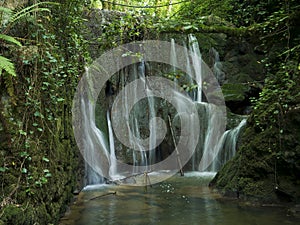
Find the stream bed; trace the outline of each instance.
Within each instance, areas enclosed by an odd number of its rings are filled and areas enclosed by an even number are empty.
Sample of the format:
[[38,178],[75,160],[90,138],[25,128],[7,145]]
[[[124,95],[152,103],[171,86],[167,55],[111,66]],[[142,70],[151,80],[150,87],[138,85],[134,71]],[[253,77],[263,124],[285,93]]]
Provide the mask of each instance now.
[[59,225],[145,225],[149,224],[176,225],[189,225],[193,224],[214,225],[269,225],[300,224],[300,220],[296,218],[287,215],[287,209],[283,207],[257,207],[249,206],[236,200],[226,200],[208,188],[208,183],[213,177],[215,173],[209,173],[189,172],[183,177],[176,175],[160,183],[155,184],[146,188],[142,186],[108,185],[99,185],[87,186],[78,196],[75,202],[71,205],[70,209],[60,221]]

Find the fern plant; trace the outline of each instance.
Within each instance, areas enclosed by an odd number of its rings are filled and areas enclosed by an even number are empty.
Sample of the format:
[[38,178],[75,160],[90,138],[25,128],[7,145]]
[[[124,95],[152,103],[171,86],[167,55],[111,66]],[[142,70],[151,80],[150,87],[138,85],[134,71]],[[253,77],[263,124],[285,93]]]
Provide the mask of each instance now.
[[[6,7],[0,7],[0,43],[3,42],[7,42],[5,43],[16,45],[20,47],[22,46],[21,42],[20,42],[15,38],[6,34],[9,32],[9,31],[17,21],[35,12],[40,12],[45,11],[49,12],[51,11],[47,8],[40,8],[39,6],[43,4],[56,4],[58,3],[48,2],[41,2],[34,4],[23,9],[19,11],[15,11],[10,9]],[[6,57],[2,55],[0,55],[0,76],[2,75],[3,71],[5,71],[11,76],[16,76],[16,73],[14,65],[11,61],[11,60]]]
[[5,71],[10,75],[12,76],[16,76],[15,68],[13,63],[7,58],[3,56],[0,55],[0,77],[2,74],[3,69]]
[[[0,56],[0,77],[2,74],[3,69],[5,71],[10,75],[12,76],[16,76],[15,68],[13,63],[7,58],[1,55]],[[4,34],[0,34],[0,40],[5,41],[9,43],[14,44],[21,47],[22,45],[19,41],[12,37]]]

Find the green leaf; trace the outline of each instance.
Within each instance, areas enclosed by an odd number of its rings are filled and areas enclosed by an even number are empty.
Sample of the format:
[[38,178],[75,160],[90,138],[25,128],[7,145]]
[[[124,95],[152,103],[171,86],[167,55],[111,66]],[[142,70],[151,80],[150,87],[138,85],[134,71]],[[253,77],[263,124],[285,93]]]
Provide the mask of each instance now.
[[64,101],[64,98],[58,98],[57,101],[60,102]]
[[0,39],[4,40],[5,41],[9,42],[13,44],[15,44],[21,47],[22,45],[19,41],[14,38],[14,37],[3,34],[0,34]]
[[22,168],[21,172],[25,174],[27,173],[27,169],[26,168]]
[[48,182],[47,178],[43,177],[40,178],[40,179],[43,185],[44,184]]
[[27,134],[25,131],[21,130],[19,130],[19,133],[22,135],[26,136]]
[[50,160],[48,158],[44,157],[41,159],[46,162],[49,162]]
[[40,181],[36,181],[35,184],[36,185],[40,187],[42,186],[42,183]]
[[15,67],[13,63],[7,58],[0,55],[0,77],[2,73],[2,70],[5,70],[8,74],[12,76],[16,76]]
[[31,195],[35,193],[33,192],[32,192],[31,188],[27,188],[25,191],[26,193]]
[[19,155],[22,157],[28,157],[29,155],[29,153],[25,151],[24,152],[20,152]]
[[183,30],[189,30],[194,27],[191,25],[187,25],[189,26],[185,26],[184,25]]
[[52,174],[50,173],[46,173],[45,176],[47,178],[52,177]]
[[0,172],[4,172],[8,170],[8,168],[6,167],[0,167]]
[[37,110],[34,114],[34,116],[39,117],[41,116],[40,112],[38,111]]

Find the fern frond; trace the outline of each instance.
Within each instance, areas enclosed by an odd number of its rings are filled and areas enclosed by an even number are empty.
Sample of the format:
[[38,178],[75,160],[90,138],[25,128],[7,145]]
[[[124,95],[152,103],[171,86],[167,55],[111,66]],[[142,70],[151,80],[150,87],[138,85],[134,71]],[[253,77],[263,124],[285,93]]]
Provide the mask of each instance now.
[[0,6],[0,13],[2,13],[2,12],[7,14],[10,15],[14,12],[10,9],[9,8]]
[[22,18],[23,17],[24,17],[33,12],[39,12],[44,11],[51,12],[49,9],[45,8],[37,8],[33,9],[29,10],[31,11],[27,11],[22,14],[17,16],[16,18],[15,15],[13,15],[10,22],[13,23],[18,20]]
[[2,71],[5,70],[8,74],[12,76],[16,76],[15,66],[14,65],[8,58],[1,56],[0,57],[0,76],[2,75]]
[[22,45],[19,41],[14,38],[14,37],[3,34],[0,34],[0,39],[1,39],[8,42],[15,44],[21,47]]
[[6,24],[13,13],[14,12],[10,9],[9,8],[0,6],[0,23],[1,29],[0,27],[1,31],[5,25]]
[[59,5],[58,3],[52,2],[41,2],[34,4],[23,9],[17,12],[13,15],[12,16],[10,22],[13,23],[18,20],[27,15],[33,12],[37,12],[44,11],[50,12],[51,11],[47,8],[38,8],[39,5],[46,4]]

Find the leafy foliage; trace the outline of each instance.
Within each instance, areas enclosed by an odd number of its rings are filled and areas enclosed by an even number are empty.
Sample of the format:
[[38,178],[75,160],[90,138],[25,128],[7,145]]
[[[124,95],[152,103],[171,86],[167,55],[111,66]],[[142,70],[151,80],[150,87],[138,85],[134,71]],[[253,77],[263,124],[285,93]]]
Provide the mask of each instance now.
[[296,0],[278,1],[272,1],[252,3],[257,1],[245,2],[237,1],[242,4],[250,4],[245,8],[241,8],[245,12],[238,15],[239,9],[232,7],[237,11],[229,13],[231,22],[238,26],[245,26],[254,36],[258,40],[251,40],[256,45],[255,50],[265,57],[259,62],[265,66],[266,78],[260,96],[252,100],[253,110],[248,121],[248,128],[243,136],[242,143],[236,157],[221,170],[219,175],[214,182],[220,189],[242,193],[247,197],[252,196],[277,202],[284,192],[286,200],[299,201],[299,184],[297,176],[300,170],[299,165],[299,122],[300,88],[300,66],[299,61],[300,57],[299,44],[300,37],[299,26],[300,15],[299,10],[299,4]]
[[262,131],[265,127],[282,126],[283,121],[282,121],[285,114],[299,105],[299,89],[300,77],[299,62],[300,52],[298,46],[300,35],[299,31],[295,28],[295,24],[300,19],[299,15],[293,10],[296,10],[295,1],[286,1],[290,5],[285,5],[268,17],[268,20],[262,24],[258,29],[262,35],[260,48],[267,53],[266,58],[262,60],[268,73],[265,81],[265,85],[258,100],[254,100],[255,107],[254,116],[257,125],[261,127]]
[[115,47],[120,44],[128,43],[133,41],[137,41],[142,39],[147,38],[148,33],[151,26],[151,20],[148,20],[149,16],[141,12],[135,11],[137,12],[128,12],[124,14],[120,14],[117,16],[115,16],[110,20],[105,23],[101,24],[102,34],[98,39],[98,41],[101,45],[102,51],[111,48]]
[[[0,198],[0,212],[3,222],[9,224],[32,224],[36,223],[45,224],[51,222],[56,223],[61,211],[63,203],[68,201],[75,180],[74,169],[77,165],[77,156],[74,150],[75,143],[73,138],[70,113],[73,95],[79,79],[89,58],[86,48],[86,42],[82,35],[84,21],[81,17],[84,7],[84,2],[79,1],[58,1],[54,3],[41,1],[34,5],[26,5],[17,10],[3,9],[6,14],[3,18],[2,23],[1,38],[7,40],[1,49],[3,56],[1,66],[8,63],[10,67],[5,67],[6,72],[1,74],[0,81],[0,167],[0,178],[3,189]],[[19,208],[23,210],[22,216],[17,220],[9,214],[11,208]],[[71,184],[65,188],[65,182]],[[23,46],[17,46],[19,41]],[[15,71],[12,70],[15,63]],[[46,204],[53,202],[51,206]]]
[[0,39],[5,40],[3,41],[9,42],[13,44],[17,45],[21,47],[22,45],[19,41],[12,37],[4,34],[0,34]]
[[[14,44],[20,47],[22,46],[21,42],[20,42],[15,38],[6,34],[14,25],[17,22],[23,18],[35,12],[40,12],[45,11],[49,12],[51,11],[47,8],[43,8],[39,7],[40,5],[45,4],[54,4],[50,2],[41,2],[34,4],[27,7],[19,11],[15,11],[5,7],[0,7],[1,18],[0,21],[1,26],[0,31],[1,31],[0,36],[0,40],[5,41],[11,44]],[[6,57],[2,56],[1,55],[0,68],[0,76],[2,72],[2,70],[4,70],[9,74],[13,76],[16,76],[15,68],[14,67],[10,61]]]

